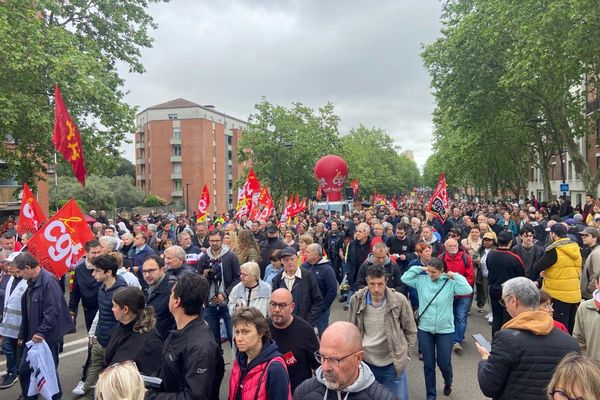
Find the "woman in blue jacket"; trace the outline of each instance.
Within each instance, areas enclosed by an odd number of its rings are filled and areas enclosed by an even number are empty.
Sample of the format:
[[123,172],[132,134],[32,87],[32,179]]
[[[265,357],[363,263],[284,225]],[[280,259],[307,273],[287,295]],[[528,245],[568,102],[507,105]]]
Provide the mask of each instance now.
[[[451,361],[451,357],[453,342],[454,328],[453,304],[454,296],[472,294],[472,289],[465,278],[457,273],[445,272],[444,262],[436,258],[432,258],[423,266],[412,266],[402,277],[402,281],[407,285],[417,289],[419,302],[418,337],[420,349],[423,354],[426,395],[427,400],[435,400],[437,396],[436,389],[436,360],[444,379],[444,394],[449,395],[452,390],[453,375]],[[423,270],[428,275],[422,275]]]

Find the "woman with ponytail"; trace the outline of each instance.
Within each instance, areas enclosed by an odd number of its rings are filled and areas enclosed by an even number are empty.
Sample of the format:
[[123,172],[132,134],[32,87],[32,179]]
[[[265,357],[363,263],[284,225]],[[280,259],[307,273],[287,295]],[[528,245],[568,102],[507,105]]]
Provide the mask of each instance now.
[[105,351],[104,362],[104,368],[125,361],[133,361],[142,375],[152,375],[158,370],[161,361],[162,345],[162,339],[155,327],[156,321],[153,308],[145,305],[145,299],[141,289],[133,287],[127,287],[114,294],[112,300],[113,305],[112,309],[117,323],[112,331],[110,339]]

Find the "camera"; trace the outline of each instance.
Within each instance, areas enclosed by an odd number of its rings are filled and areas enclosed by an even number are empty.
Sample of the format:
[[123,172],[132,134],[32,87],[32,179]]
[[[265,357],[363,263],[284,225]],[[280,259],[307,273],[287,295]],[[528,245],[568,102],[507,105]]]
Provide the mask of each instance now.
[[210,268],[207,274],[207,278],[212,281],[221,281],[222,279],[222,265],[220,261],[221,260],[211,260],[210,264]]

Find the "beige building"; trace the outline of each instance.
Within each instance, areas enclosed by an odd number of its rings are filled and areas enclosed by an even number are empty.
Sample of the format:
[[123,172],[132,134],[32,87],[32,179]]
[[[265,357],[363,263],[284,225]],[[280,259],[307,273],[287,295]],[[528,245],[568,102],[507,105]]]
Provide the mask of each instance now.
[[202,106],[187,100],[181,98],[147,108],[138,114],[136,120],[135,146],[136,186],[148,194],[159,196],[169,202],[185,205],[190,212],[195,211],[204,184],[207,184],[211,197],[210,211],[220,213],[233,208],[237,197],[234,193],[233,184],[242,171],[238,166],[236,152],[241,133],[246,126],[246,122],[218,111],[212,106]]

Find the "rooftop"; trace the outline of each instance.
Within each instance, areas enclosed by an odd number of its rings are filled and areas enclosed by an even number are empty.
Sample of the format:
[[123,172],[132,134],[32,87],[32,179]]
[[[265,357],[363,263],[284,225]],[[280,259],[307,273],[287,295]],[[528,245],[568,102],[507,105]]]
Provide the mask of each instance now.
[[246,123],[248,122],[232,116],[219,111],[214,108],[214,106],[203,106],[183,98],[178,98],[173,100],[172,100],[149,107],[138,113],[138,115],[146,111],[151,110],[163,110],[167,109],[190,108],[198,108],[218,114],[227,118],[234,119],[241,122]]

